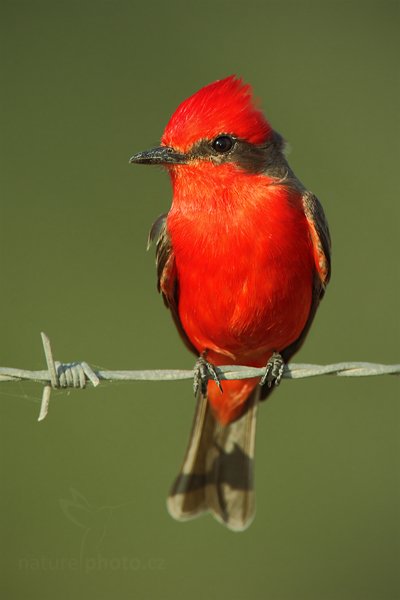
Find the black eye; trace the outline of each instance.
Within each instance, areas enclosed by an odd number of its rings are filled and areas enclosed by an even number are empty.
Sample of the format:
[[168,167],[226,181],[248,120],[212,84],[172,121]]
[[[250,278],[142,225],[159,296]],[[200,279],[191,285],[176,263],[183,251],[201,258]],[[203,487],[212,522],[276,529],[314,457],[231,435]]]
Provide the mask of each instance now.
[[229,151],[232,147],[234,143],[234,141],[231,136],[225,135],[221,135],[214,139],[212,143],[212,146],[215,151],[219,153],[225,153]]

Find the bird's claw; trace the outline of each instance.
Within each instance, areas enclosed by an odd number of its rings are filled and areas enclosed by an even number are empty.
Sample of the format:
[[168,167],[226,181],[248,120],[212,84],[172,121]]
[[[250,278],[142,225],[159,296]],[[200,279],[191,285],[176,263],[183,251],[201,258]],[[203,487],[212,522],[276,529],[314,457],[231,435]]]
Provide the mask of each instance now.
[[283,375],[285,364],[281,354],[274,352],[268,361],[265,370],[264,374],[260,381],[260,385],[262,386],[266,384],[270,389],[274,385],[279,385]]
[[222,394],[223,391],[222,386],[217,372],[214,366],[205,359],[204,356],[200,356],[197,360],[194,369],[194,375],[193,388],[195,396],[200,388],[202,394],[206,396],[207,390],[207,385],[209,380],[213,380],[217,385]]

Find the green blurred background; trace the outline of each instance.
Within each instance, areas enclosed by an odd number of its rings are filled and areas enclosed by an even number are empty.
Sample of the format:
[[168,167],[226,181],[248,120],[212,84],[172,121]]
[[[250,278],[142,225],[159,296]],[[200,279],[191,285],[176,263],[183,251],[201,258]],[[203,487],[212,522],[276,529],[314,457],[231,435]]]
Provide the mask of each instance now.
[[[306,345],[295,359],[300,362],[325,363],[352,360],[392,363],[399,362],[399,151],[398,2],[206,1],[139,2],[135,0],[3,1],[1,7],[2,82],[1,141],[1,334],[0,365],[34,369],[45,368],[39,332],[49,333],[57,360],[82,360],[108,369],[191,368],[194,360],[184,348],[155,288],[154,252],[145,252],[148,228],[156,216],[168,209],[171,195],[168,176],[160,170],[127,165],[131,154],[157,143],[170,116],[180,101],[211,81],[236,72],[252,84],[273,126],[287,138],[292,149],[289,159],[297,175],[321,198],[330,222],[334,245],[333,279]],[[324,378],[285,383],[260,412],[256,464],[258,513],[254,524],[243,534],[232,534],[208,516],[185,524],[173,522],[165,510],[165,495],[182,459],[194,406],[190,382],[107,384],[93,390],[54,393],[48,420],[37,424],[41,387],[34,384],[1,384],[1,541],[2,597],[6,599],[157,599],[386,600],[399,598],[399,379],[388,377],[363,379]]]

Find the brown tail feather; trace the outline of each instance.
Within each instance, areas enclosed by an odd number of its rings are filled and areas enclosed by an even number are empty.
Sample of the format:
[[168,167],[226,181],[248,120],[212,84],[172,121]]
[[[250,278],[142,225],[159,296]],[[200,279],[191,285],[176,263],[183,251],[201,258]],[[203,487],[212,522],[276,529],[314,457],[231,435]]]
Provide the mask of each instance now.
[[167,501],[168,510],[172,517],[178,520],[186,520],[197,516],[206,511],[210,511],[215,518],[232,530],[242,531],[249,526],[255,514],[254,473],[254,451],[257,407],[260,393],[258,385],[249,399],[246,413],[237,420],[225,426],[218,423],[213,415],[206,397],[199,395],[190,439],[181,470],[173,486]]

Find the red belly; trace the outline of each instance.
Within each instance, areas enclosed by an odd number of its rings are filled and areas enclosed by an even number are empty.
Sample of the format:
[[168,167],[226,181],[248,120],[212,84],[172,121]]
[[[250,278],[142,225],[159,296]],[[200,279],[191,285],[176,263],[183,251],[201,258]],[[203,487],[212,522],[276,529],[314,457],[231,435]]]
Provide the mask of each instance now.
[[[273,351],[281,351],[299,337],[308,319],[312,297],[313,257],[308,225],[300,204],[296,204],[284,194],[276,195],[259,206],[248,208],[241,218],[230,221],[208,215],[186,220],[180,215],[177,229],[173,213],[169,218],[168,225],[174,250],[179,287],[179,315],[185,332],[200,354],[206,350],[208,360],[216,365],[237,364],[264,366]],[[222,421],[228,422],[237,413],[257,380],[244,380],[235,382],[224,382],[224,395],[209,383],[210,400]],[[186,242],[181,250],[179,230],[185,234]],[[188,238],[192,242],[188,250]]]

